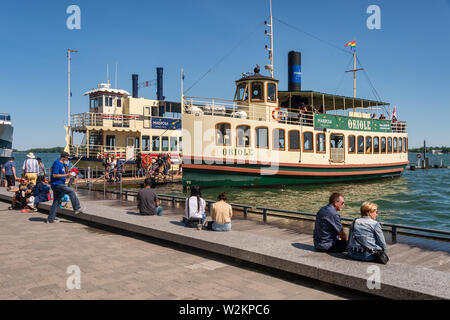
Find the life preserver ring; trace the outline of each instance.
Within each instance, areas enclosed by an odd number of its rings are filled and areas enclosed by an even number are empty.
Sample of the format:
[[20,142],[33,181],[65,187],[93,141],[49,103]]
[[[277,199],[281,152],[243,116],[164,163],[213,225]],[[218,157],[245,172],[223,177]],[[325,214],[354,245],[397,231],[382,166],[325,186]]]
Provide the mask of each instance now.
[[141,162],[142,166],[143,167],[147,169],[150,167],[151,163],[151,157],[148,155],[143,155]]
[[417,156],[418,160],[419,159],[421,158],[421,154],[418,153]]
[[278,121],[285,117],[285,111],[284,111],[279,108],[276,108],[272,111],[272,115],[273,119]]

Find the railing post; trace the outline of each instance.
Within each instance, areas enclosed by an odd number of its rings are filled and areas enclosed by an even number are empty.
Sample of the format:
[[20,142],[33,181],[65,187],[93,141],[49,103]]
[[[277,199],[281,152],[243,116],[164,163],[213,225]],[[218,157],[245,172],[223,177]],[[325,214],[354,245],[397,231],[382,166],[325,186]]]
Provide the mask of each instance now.
[[104,184],[103,182],[104,188],[104,201],[106,198],[106,171],[105,169],[105,174],[103,176]]
[[245,207],[244,208],[244,219],[247,219],[247,209],[249,208]]
[[267,220],[267,210],[265,207],[263,210],[263,222],[265,222],[266,224]]
[[175,198],[173,195],[171,200],[172,204],[172,207],[175,207]]
[[88,176],[87,180],[88,186],[88,190],[91,191],[91,180],[90,182],[91,178],[91,171],[90,169],[92,168],[88,167],[88,173],[87,177]]
[[397,242],[397,226],[392,226],[392,242],[395,243]]

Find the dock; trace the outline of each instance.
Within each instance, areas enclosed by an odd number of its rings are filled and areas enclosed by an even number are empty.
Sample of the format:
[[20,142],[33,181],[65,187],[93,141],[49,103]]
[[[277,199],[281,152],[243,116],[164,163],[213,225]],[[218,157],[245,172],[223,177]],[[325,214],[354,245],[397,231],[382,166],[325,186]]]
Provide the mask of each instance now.
[[[297,275],[354,290],[377,297],[393,299],[450,299],[450,246],[448,242],[398,235],[394,244],[386,234],[390,262],[386,265],[382,265],[351,260],[344,254],[329,254],[316,252],[313,247],[312,236],[313,223],[309,221],[294,221],[284,218],[270,217],[269,222],[264,222],[259,215],[248,214],[245,220],[243,212],[234,209],[231,232],[225,233],[185,228],[180,221],[184,211],[182,203],[163,201],[164,217],[137,215],[136,203],[122,200],[102,200],[99,195],[93,196],[80,190],[80,199],[86,208],[86,213],[74,217],[87,222],[95,223],[178,244],[199,249]],[[380,269],[380,287],[373,289],[368,288],[371,266]],[[0,199],[4,201],[11,201],[12,194],[1,188]],[[58,214],[74,219],[72,210],[64,209]],[[49,210],[51,203],[42,203],[39,208],[45,212]]]

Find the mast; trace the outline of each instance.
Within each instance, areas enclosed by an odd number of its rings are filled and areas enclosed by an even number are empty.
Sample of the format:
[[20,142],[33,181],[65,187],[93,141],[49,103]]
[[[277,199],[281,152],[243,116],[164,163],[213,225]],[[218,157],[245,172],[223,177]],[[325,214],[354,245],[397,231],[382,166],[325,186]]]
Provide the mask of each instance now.
[[354,51],[353,54],[353,70],[348,70],[344,72],[353,72],[353,98],[356,98],[356,72],[365,69],[361,68],[356,69],[356,51]]
[[266,31],[265,29],[265,34],[270,37],[270,48],[268,48],[267,44],[265,47],[267,51],[268,49],[269,55],[270,65],[266,65],[265,68],[266,70],[270,70],[271,75],[272,79],[274,77],[274,73],[273,54],[273,26],[272,7],[272,0],[269,0],[270,4],[270,24],[268,24],[266,20],[264,23],[266,26],[270,27],[270,32]]
[[69,49],[67,50],[68,66],[68,127],[70,127],[70,107],[71,93],[70,82],[71,68],[70,70],[71,64],[71,52],[79,52],[76,50]]

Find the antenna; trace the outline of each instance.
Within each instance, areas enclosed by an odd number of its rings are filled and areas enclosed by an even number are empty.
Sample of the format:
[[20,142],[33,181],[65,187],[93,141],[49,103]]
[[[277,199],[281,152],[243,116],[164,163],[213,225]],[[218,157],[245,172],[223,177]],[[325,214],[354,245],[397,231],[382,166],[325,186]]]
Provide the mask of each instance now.
[[110,83],[109,74],[109,64],[107,64],[107,83],[109,84]]
[[267,21],[264,22],[265,26],[271,27],[270,28],[270,32],[267,30],[265,30],[265,34],[270,37],[270,49],[266,44],[265,49],[269,51],[268,57],[270,61],[270,65],[266,65],[265,68],[266,70],[270,70],[272,79],[274,77],[274,73],[273,54],[273,26],[272,7],[272,0],[269,0],[270,4],[270,24],[267,23]]
[[118,88],[117,85],[117,74],[118,64],[116,61],[115,70],[115,88],[117,89]]

